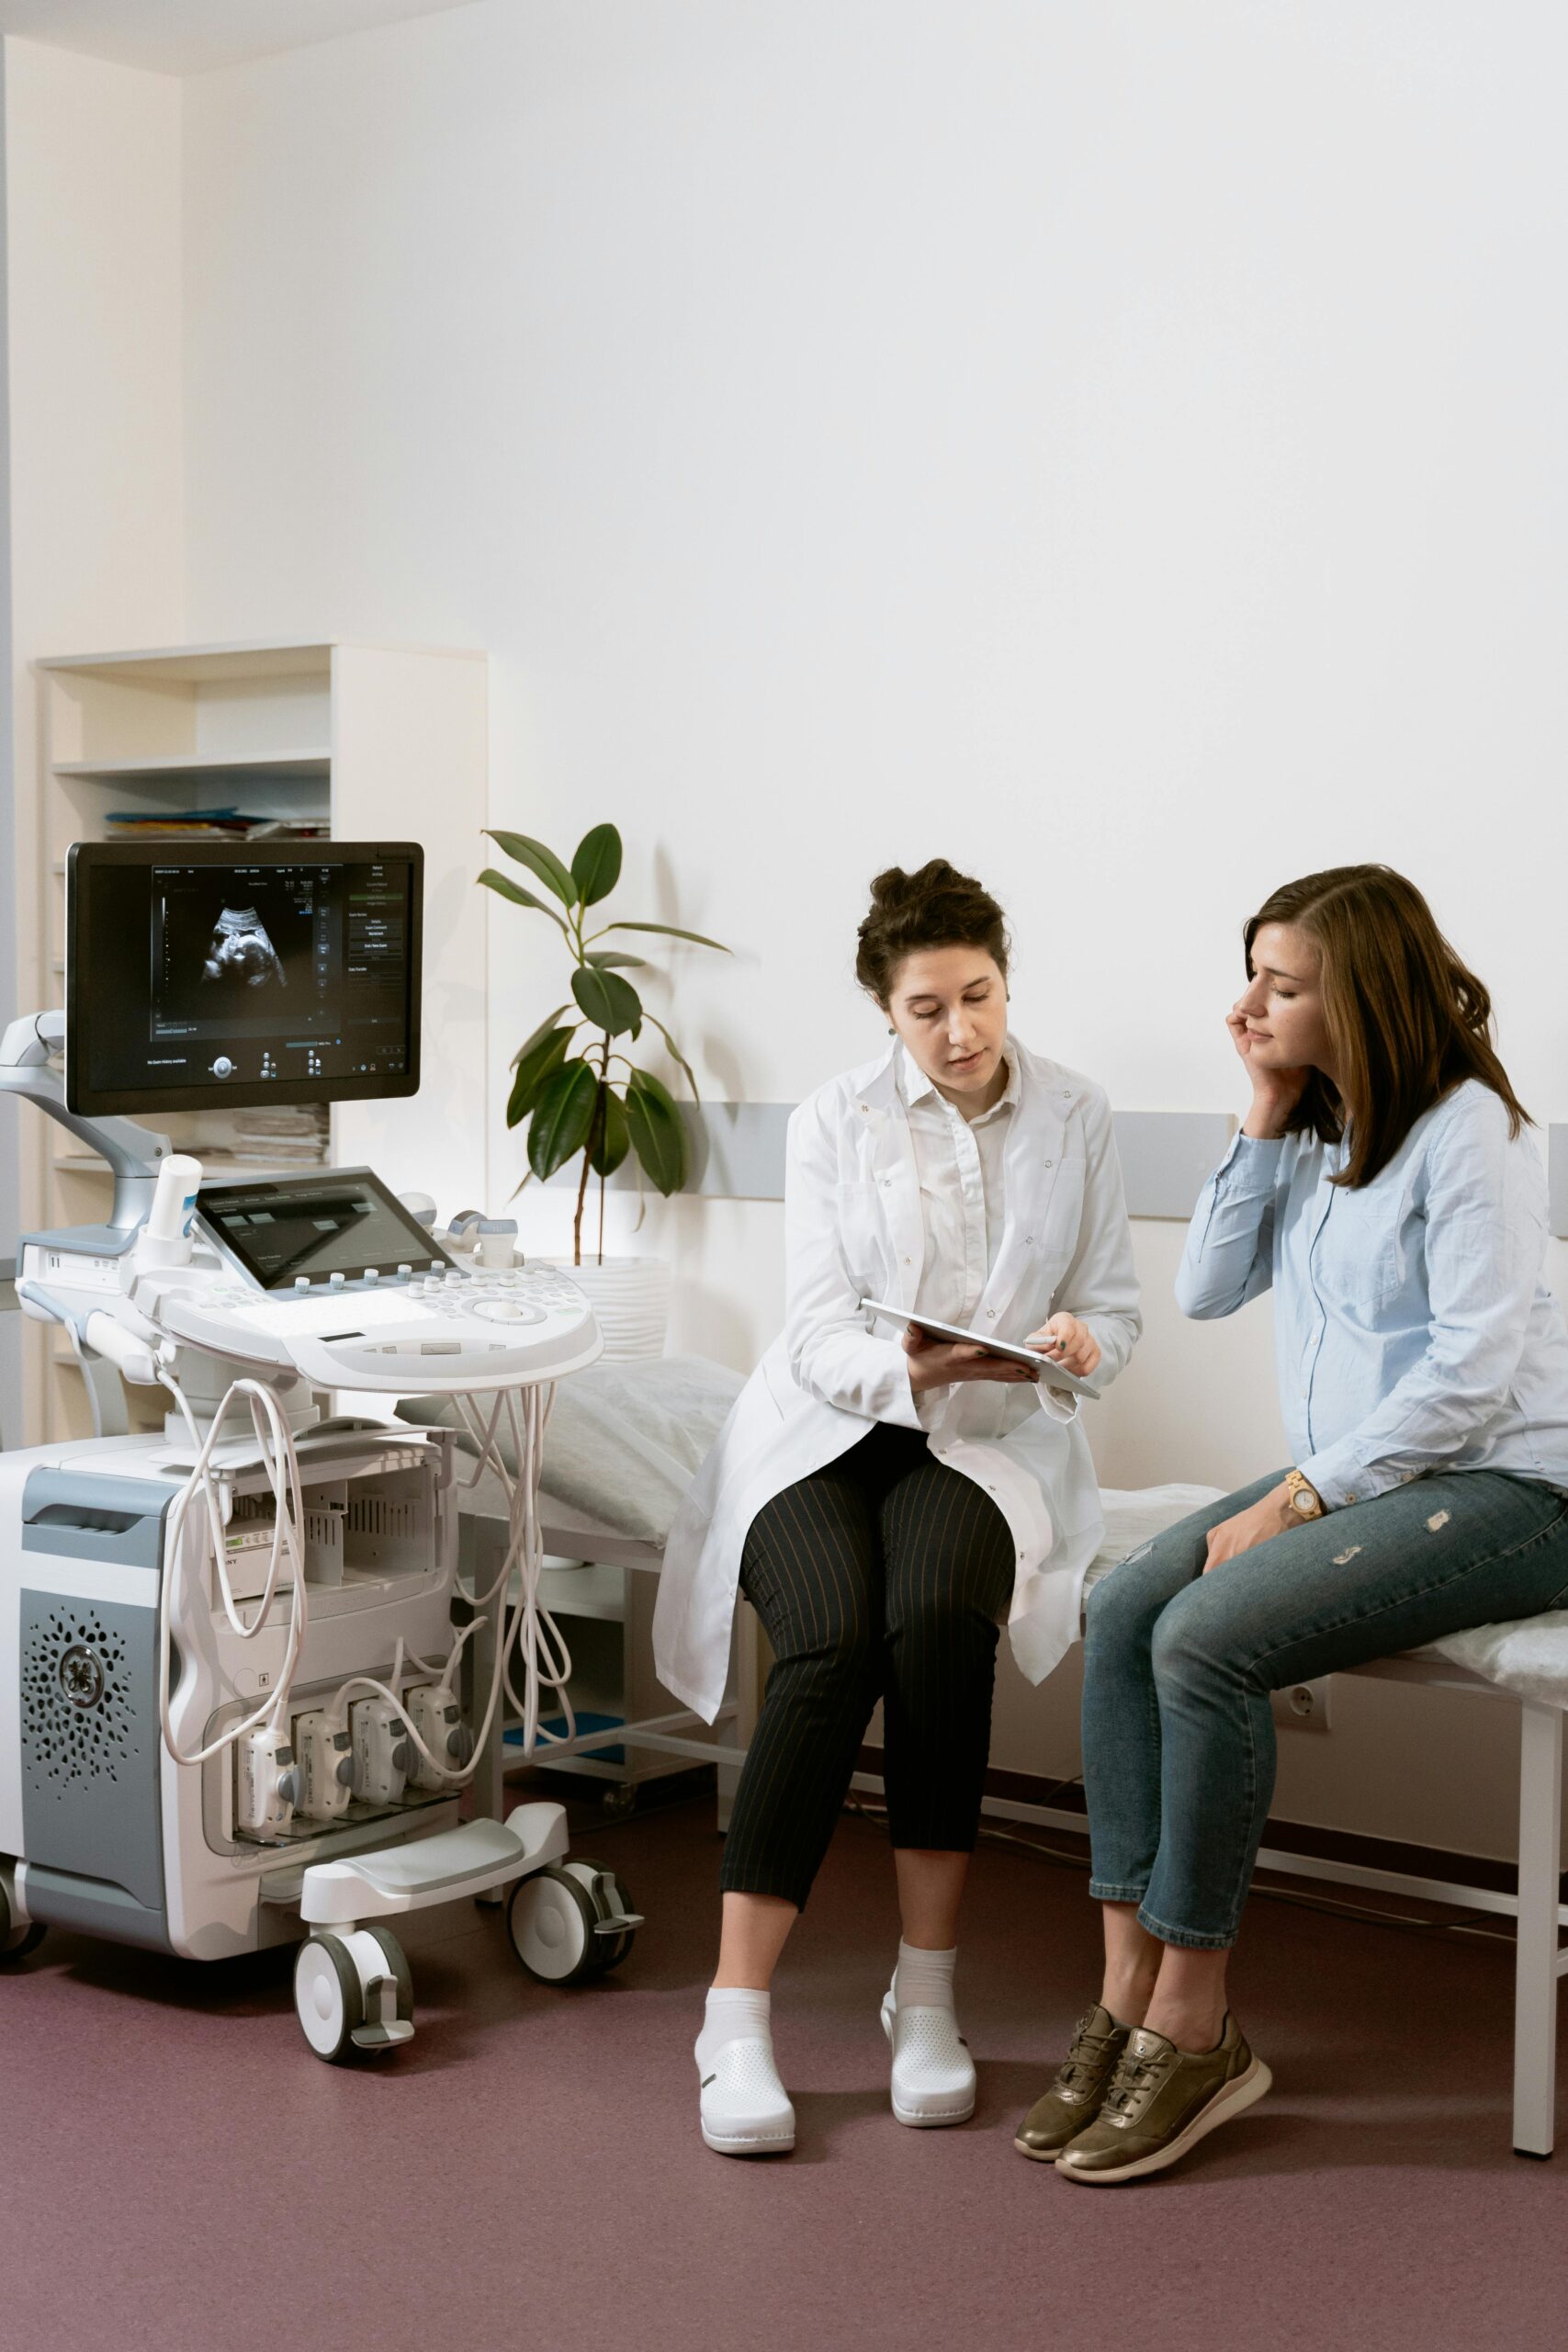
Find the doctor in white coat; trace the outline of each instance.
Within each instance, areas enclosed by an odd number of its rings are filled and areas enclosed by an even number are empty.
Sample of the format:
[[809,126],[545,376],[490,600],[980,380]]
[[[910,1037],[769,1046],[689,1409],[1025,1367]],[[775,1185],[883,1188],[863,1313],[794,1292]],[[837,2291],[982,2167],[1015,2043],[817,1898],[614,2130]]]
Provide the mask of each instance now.
[[810,1096],[791,1118],[785,1190],[786,1325],[743,1391],[682,1507],[667,1549],[654,1625],[658,1668],[667,1687],[711,1720],[722,1699],[738,1589],[758,1608],[775,1658],[726,1839],[721,1956],[697,2049],[703,2138],[721,2154],[784,2154],[794,2145],[795,2116],[773,2059],[770,1988],[774,1965],[829,1841],[873,1708],[884,1702],[886,1779],[904,1938],[881,2019],[891,2045],[894,2115],[915,2126],[962,2122],[974,2111],[975,2075],[953,2007],[957,1917],[986,1774],[996,1641],[1004,1621],[1024,1673],[1041,1681],[1077,1636],[1081,1580],[1103,1533],[1097,1484],[1076,1400],[1008,1360],[867,1318],[867,1297],[1013,1341],[1028,1338],[1100,1386],[1122,1370],[1142,1329],[1122,1189],[1107,1098],[1094,1082],[1024,1048],[1007,1031],[1008,942],[1001,909],[979,885],[936,860],[917,874],[884,873],[861,931],[856,972],[896,1033],[889,1051]]

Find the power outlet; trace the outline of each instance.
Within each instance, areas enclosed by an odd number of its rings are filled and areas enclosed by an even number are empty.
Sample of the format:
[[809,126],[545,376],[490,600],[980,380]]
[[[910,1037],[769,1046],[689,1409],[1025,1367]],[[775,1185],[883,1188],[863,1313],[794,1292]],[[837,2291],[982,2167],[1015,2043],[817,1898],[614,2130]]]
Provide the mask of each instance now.
[[1272,1709],[1277,1728],[1326,1734],[1331,1728],[1330,1681],[1325,1679],[1285,1685],[1271,1693]]

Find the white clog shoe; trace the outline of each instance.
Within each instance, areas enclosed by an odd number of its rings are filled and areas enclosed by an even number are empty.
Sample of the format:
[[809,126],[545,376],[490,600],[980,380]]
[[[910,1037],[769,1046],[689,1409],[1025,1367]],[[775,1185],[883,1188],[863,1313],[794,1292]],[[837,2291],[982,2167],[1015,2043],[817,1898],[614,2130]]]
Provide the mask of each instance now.
[[794,2149],[795,2128],[795,2111],[776,2069],[771,2039],[745,2035],[721,2044],[700,2074],[700,2109],[702,2137],[708,2147],[717,2153],[746,2156],[786,2154]]
[[935,2007],[898,2007],[891,1987],[882,2003],[881,2020],[892,2050],[891,2095],[893,2111],[899,2123],[919,2128],[932,2128],[965,2122],[973,2114],[976,2097],[976,2074],[953,2008]]

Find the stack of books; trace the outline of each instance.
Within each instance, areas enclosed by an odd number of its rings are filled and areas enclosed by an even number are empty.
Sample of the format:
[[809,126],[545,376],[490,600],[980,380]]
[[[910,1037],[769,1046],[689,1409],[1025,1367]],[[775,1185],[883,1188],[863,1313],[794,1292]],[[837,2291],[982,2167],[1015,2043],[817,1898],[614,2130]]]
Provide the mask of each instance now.
[[321,840],[331,837],[329,820],[304,816],[265,817],[251,815],[233,808],[208,808],[168,813],[141,811],[109,812],[107,820],[111,838],[188,838]]
[[302,1166],[325,1164],[328,1153],[329,1136],[328,1113],[324,1104],[238,1109],[232,1114],[234,1159],[247,1165]]

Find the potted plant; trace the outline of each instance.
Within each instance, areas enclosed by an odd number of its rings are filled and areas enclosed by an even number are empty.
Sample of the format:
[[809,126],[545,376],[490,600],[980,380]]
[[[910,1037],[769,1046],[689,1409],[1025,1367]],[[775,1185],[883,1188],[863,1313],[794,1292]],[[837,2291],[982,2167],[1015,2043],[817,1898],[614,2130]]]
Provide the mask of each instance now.
[[[517,1049],[506,1115],[509,1128],[527,1124],[528,1176],[547,1179],[581,1153],[581,1166],[573,1226],[572,1271],[593,1300],[611,1354],[660,1352],[668,1306],[669,1268],[653,1259],[604,1260],[604,1190],[607,1178],[628,1158],[656,1192],[666,1197],[682,1188],[689,1171],[689,1138],[677,1104],[661,1080],[630,1061],[618,1041],[638,1042],[645,1023],[657,1030],[697,1100],[695,1078],[667,1028],[645,1005],[626,973],[649,968],[643,957],[600,944],[613,933],[656,933],[728,954],[721,944],[674,925],[618,918],[588,930],[591,910],[601,908],[620,880],[624,846],[617,827],[604,822],[588,831],[568,865],[536,838],[493,829],[489,837],[549,894],[547,899],[492,867],[483,870],[479,882],[520,907],[541,913],[557,925],[571,960],[570,1001],[553,1009]],[[598,1183],[598,1246],[594,1262],[583,1264],[582,1232],[591,1181]]]

